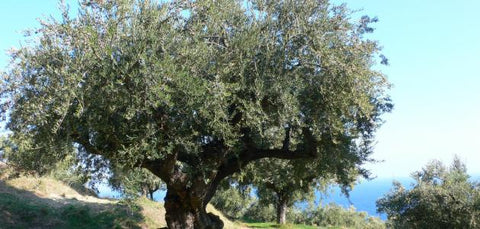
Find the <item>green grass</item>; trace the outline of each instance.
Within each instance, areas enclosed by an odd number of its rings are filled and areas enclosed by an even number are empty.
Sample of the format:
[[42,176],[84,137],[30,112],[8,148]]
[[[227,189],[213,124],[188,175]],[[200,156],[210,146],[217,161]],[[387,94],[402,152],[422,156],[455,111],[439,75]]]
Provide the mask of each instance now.
[[290,224],[280,225],[275,223],[261,222],[257,222],[253,223],[245,223],[244,225],[249,228],[271,228],[290,229],[334,229],[337,227],[319,227],[304,225],[294,224]]
[[[121,201],[97,198],[89,193],[80,193],[63,183],[53,178],[47,177],[39,177],[21,176],[8,179],[0,168],[0,228],[78,228],[160,228],[167,225],[164,218],[165,212],[163,203],[155,202],[142,198],[132,201]],[[226,229],[236,229],[241,227],[227,219],[218,211],[209,205],[208,211],[220,216],[224,223]]]
[[[0,212],[3,214],[0,214],[0,220],[2,223],[2,227],[9,228],[25,228],[29,225],[32,225],[40,222],[35,222],[40,218],[44,219],[49,218],[54,219],[54,212],[52,208],[45,206],[38,205],[27,202],[15,195],[8,193],[0,193]],[[54,225],[56,220],[53,220]]]
[[68,204],[62,207],[58,208],[34,201],[29,200],[10,193],[0,193],[0,222],[2,222],[1,228],[28,228],[35,225],[35,228],[141,228],[137,225],[142,219],[139,214],[129,214],[128,210],[124,207],[114,207],[100,211],[91,209],[89,206]]
[[[96,198],[88,193],[80,193],[59,181],[52,178],[23,177],[25,176],[9,179],[4,179],[0,170],[0,228],[54,228],[126,228],[158,228],[166,226],[164,217],[165,211],[162,203],[154,202],[144,198],[140,198],[134,201],[120,201]],[[232,222],[209,204],[207,211],[219,216],[225,225],[225,229],[256,228],[272,228],[289,229],[340,228],[338,227],[319,227],[293,224],[279,225],[274,223],[252,222],[245,219],[237,222]]]

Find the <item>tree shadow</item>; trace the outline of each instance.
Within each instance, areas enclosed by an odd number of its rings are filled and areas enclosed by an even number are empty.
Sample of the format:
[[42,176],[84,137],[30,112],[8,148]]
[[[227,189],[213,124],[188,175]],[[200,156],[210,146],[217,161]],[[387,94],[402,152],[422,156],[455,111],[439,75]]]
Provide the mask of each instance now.
[[140,206],[132,204],[127,205],[112,201],[107,200],[97,203],[93,201],[79,200],[75,198],[67,198],[60,196],[57,198],[48,198],[42,197],[32,192],[16,188],[8,184],[4,180],[0,180],[0,228],[141,228],[144,218],[141,213],[142,209]]

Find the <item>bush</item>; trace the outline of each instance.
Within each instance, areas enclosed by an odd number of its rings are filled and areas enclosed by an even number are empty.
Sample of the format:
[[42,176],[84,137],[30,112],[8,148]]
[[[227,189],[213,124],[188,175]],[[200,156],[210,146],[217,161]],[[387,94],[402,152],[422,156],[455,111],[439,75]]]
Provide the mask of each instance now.
[[434,161],[430,163],[422,170],[417,172],[412,175],[416,183],[412,184],[412,188],[408,190],[399,183],[395,181],[393,190],[385,196],[377,201],[377,207],[379,212],[383,212],[387,214],[390,226],[394,228],[480,228],[480,187],[478,183],[468,181],[469,176],[466,173],[465,165],[456,158],[450,168],[446,168],[440,161]]
[[253,201],[253,199],[250,195],[250,187],[242,187],[236,184],[232,186],[229,184],[224,187],[220,188],[210,202],[217,209],[221,211],[225,215],[230,218],[235,219],[242,218],[249,208]]
[[246,212],[244,215],[244,219],[248,221],[259,222],[271,222],[275,221],[276,216],[276,212],[275,208],[272,204],[266,205],[260,204],[259,202],[255,202]]
[[385,228],[385,224],[377,217],[373,217],[369,216],[366,212],[359,212],[353,207],[346,209],[338,205],[334,204],[330,204],[323,207],[319,207],[301,212],[301,217],[297,217],[296,223],[301,223],[310,225],[314,225],[326,227],[343,227],[350,228],[363,229],[361,228],[370,229]]

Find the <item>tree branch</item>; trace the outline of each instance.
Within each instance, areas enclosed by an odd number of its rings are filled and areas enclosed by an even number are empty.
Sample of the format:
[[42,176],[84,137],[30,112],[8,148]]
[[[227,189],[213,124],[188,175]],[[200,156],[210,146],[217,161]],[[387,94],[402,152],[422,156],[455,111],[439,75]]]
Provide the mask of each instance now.
[[176,165],[178,154],[174,152],[166,155],[164,158],[146,161],[141,164],[141,166],[149,170],[154,174],[160,178],[168,185],[177,184],[179,185],[186,182],[186,175],[182,172],[180,170]]
[[298,148],[294,151],[288,149],[288,144],[290,136],[288,129],[286,135],[284,142],[284,144],[281,149],[260,149],[255,147],[250,135],[250,130],[247,128],[242,129],[243,134],[242,138],[247,148],[237,155],[231,157],[222,163],[218,170],[218,172],[210,185],[210,189],[206,195],[204,202],[206,205],[213,196],[217,187],[224,178],[237,172],[238,172],[251,162],[265,158],[274,158],[291,160],[300,159],[308,159],[317,157],[316,148],[317,143],[311,132],[308,128],[303,128],[303,132],[305,141],[305,147],[301,148]]

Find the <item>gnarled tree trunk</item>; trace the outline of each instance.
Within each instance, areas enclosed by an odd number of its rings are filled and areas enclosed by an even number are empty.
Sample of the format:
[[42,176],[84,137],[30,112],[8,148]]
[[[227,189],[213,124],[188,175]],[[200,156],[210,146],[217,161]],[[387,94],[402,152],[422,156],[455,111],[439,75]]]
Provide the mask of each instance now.
[[[191,228],[200,229],[218,229],[223,228],[223,223],[218,216],[206,212],[206,206],[213,196],[220,182],[228,176],[238,172],[250,162],[260,159],[270,157],[285,159],[311,158],[316,156],[315,151],[309,150],[302,150],[302,152],[296,152],[288,150],[288,133],[282,149],[262,149],[254,148],[248,131],[244,133],[244,139],[245,143],[248,147],[235,156],[227,157],[226,155],[228,151],[222,141],[218,142],[214,141],[204,147],[204,152],[196,156],[192,156],[181,151],[169,154],[165,157],[161,159],[146,161],[141,165],[148,169],[154,174],[161,178],[167,184],[167,194],[165,198],[165,218],[169,229],[187,229]],[[182,170],[179,162],[195,167],[202,164],[209,169],[201,168],[196,169],[203,172],[198,174],[187,173]],[[308,129],[304,134],[309,134]],[[283,208],[286,213],[286,206]],[[208,178],[207,182],[204,178]]]
[[165,208],[166,212],[165,217],[169,229],[218,229],[223,228],[223,223],[218,216],[206,212],[204,201],[201,197],[193,196],[194,191],[188,190],[177,192],[172,189],[168,189],[165,199]]

